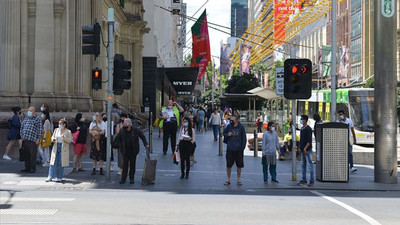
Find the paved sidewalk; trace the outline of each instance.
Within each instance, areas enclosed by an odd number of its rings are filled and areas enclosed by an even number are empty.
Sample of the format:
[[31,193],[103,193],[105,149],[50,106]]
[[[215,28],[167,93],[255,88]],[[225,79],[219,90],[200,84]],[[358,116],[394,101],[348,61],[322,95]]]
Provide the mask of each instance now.
[[[153,135],[154,153],[157,160],[157,176],[155,185],[141,186],[141,178],[145,155],[143,146],[141,143],[141,150],[138,157],[135,178],[135,184],[126,183],[121,186],[118,182],[121,176],[117,175],[118,168],[113,161],[114,172],[111,173],[111,180],[107,181],[105,176],[91,176],[91,162],[88,156],[84,156],[84,166],[87,172],[80,172],[76,173],[72,172],[72,168],[65,168],[65,183],[55,183],[51,182],[47,183],[44,181],[47,176],[48,169],[38,166],[36,174],[20,174],[19,170],[23,168],[23,163],[16,160],[9,161],[0,159],[0,179],[1,189],[18,190],[39,190],[43,189],[48,190],[73,190],[96,189],[141,189],[151,191],[163,191],[182,192],[189,191],[193,192],[212,191],[231,193],[237,191],[253,191],[259,189],[307,189],[365,191],[369,190],[388,191],[400,191],[400,178],[398,178],[398,184],[380,184],[374,182],[374,171],[372,166],[367,166],[357,165],[358,171],[350,174],[350,181],[346,183],[316,182],[313,188],[297,186],[297,181],[292,181],[292,168],[291,161],[278,161],[277,169],[279,184],[264,184],[262,176],[261,155],[260,151],[257,158],[253,156],[253,152],[246,149],[244,161],[245,166],[242,172],[242,178],[243,186],[240,187],[236,185],[236,169],[233,167],[232,180],[232,184],[229,186],[222,185],[226,179],[226,165],[225,156],[218,156],[218,142],[213,141],[212,131],[201,133],[196,133],[197,147],[195,155],[198,162],[191,167],[190,177],[187,181],[179,179],[180,173],[180,166],[172,163],[172,156],[170,148],[167,155],[162,155],[162,138],[158,138],[158,132]],[[301,162],[297,162],[297,180],[301,178]]]

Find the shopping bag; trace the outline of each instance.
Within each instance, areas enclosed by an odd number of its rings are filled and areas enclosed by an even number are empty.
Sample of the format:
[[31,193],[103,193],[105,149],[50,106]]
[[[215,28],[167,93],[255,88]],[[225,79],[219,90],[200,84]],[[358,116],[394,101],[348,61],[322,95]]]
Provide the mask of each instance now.
[[76,132],[72,133],[73,140],[72,141],[73,144],[76,144],[80,131],[78,129]]
[[158,118],[154,121],[153,126],[153,127],[157,127],[159,124],[159,119]]

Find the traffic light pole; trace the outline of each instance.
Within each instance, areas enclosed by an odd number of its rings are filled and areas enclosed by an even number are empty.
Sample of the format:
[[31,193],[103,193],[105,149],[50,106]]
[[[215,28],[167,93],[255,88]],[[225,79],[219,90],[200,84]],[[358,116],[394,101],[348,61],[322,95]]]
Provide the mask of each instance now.
[[336,114],[336,85],[337,87],[336,80],[336,50],[337,46],[336,41],[336,16],[337,0],[332,0],[332,16],[331,14],[332,19],[331,23],[332,27],[331,34],[331,41],[332,39],[331,46],[331,99],[330,116],[330,120],[331,122],[335,122]]
[[107,49],[108,69],[108,78],[107,101],[107,116],[108,120],[107,125],[107,132],[106,165],[107,169],[106,172],[106,176],[107,180],[110,180],[111,152],[111,146],[112,124],[112,118],[111,111],[112,107],[113,91],[113,55],[114,55],[113,51],[114,47],[113,48],[114,42],[113,44],[114,22],[114,9],[109,7],[108,12],[108,45]]
[[375,182],[389,184],[396,184],[398,179],[397,161],[396,118],[397,95],[396,86],[397,81],[396,74],[396,66],[397,32],[396,7],[397,1],[391,0],[380,1],[376,0],[374,4],[374,49],[375,53],[374,60],[375,87],[374,94],[375,98],[374,105],[375,110],[374,113],[375,148],[374,155],[374,178]]
[[[295,126],[296,120],[296,112],[295,105],[296,101],[294,98],[292,101],[291,99],[292,111],[292,122],[291,126],[292,132],[292,152],[291,150],[292,158],[292,181],[296,181],[297,179],[297,164],[296,151],[298,151],[300,150],[296,148],[296,130]],[[295,59],[296,57],[296,52],[294,46],[292,46],[290,50],[290,57],[291,59]]]

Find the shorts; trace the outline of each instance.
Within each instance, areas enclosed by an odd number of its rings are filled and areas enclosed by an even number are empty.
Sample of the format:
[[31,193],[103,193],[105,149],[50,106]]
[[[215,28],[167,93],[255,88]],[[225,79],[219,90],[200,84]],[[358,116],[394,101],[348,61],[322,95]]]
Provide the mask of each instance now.
[[83,154],[87,154],[87,148],[86,144],[78,143],[77,143],[73,145],[74,150],[74,154],[76,155]]
[[243,155],[244,151],[228,151],[227,150],[226,155],[227,168],[231,168],[233,166],[234,162],[238,168],[243,168],[244,166],[243,159]]

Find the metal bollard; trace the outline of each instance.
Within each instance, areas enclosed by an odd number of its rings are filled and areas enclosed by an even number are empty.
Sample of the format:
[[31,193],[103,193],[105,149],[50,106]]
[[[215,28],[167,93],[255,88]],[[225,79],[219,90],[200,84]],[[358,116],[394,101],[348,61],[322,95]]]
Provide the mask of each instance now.
[[254,138],[253,142],[254,150],[254,157],[257,157],[258,155],[258,134],[257,129],[254,129]]
[[219,130],[219,154],[217,155],[222,156],[223,156],[223,127],[220,127]]
[[153,151],[153,125],[152,112],[150,112],[150,116],[149,120],[150,118],[149,133],[149,150],[152,155]]

